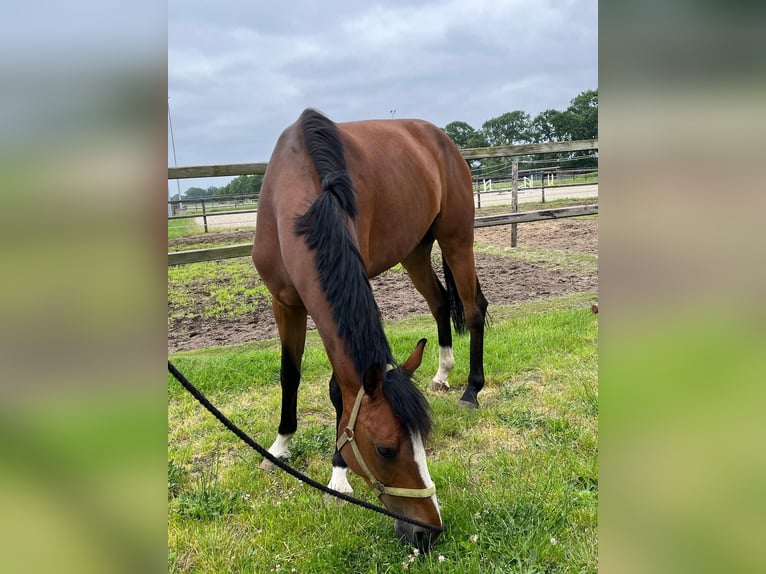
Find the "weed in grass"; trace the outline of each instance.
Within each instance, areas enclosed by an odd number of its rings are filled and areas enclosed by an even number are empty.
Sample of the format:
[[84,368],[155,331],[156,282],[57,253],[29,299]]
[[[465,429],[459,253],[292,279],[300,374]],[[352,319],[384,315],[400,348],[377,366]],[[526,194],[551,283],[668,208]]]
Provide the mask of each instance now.
[[293,466],[300,469],[305,470],[311,457],[320,457],[328,466],[334,452],[335,438],[335,433],[334,429],[328,426],[324,427],[319,427],[311,426],[296,433],[290,445],[290,449],[292,456],[290,461]]
[[196,488],[183,490],[175,499],[175,511],[179,516],[198,520],[213,520],[236,513],[244,508],[242,496],[237,493],[223,487],[219,483],[217,478],[211,473],[204,473],[198,480]]
[[172,460],[168,462],[168,498],[170,499],[176,497],[180,492],[186,482],[188,476],[188,472],[183,467],[179,466]]
[[513,401],[521,398],[525,396],[530,392],[530,388],[524,384],[506,384],[501,387],[499,398],[503,401]]

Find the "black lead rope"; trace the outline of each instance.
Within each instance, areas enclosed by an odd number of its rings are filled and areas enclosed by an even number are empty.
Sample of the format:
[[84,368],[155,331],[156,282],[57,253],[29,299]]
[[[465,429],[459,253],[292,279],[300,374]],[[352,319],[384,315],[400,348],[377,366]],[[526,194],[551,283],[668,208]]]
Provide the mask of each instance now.
[[222,413],[191,383],[185,377],[169,360],[168,367],[169,371],[180,384],[193,395],[195,399],[228,429],[262,456],[281,469],[297,479],[312,487],[325,493],[350,503],[401,521],[409,523],[426,529],[440,532],[444,530],[443,527],[437,527],[369,503],[328,487],[310,478],[286,464],[281,460],[271,454],[237,426]]

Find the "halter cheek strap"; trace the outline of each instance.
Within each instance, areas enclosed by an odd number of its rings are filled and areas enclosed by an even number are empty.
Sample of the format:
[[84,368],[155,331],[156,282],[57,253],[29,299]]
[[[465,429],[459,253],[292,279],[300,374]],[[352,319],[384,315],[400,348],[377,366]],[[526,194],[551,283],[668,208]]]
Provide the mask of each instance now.
[[435,485],[421,489],[416,489],[393,487],[387,486],[377,479],[366,464],[355,440],[354,429],[360,409],[362,400],[365,393],[362,385],[358,393],[347,425],[337,441],[336,446],[339,452],[348,442],[362,471],[368,478],[374,489],[378,490],[380,494],[385,494],[402,497],[419,498],[427,498],[435,494]]

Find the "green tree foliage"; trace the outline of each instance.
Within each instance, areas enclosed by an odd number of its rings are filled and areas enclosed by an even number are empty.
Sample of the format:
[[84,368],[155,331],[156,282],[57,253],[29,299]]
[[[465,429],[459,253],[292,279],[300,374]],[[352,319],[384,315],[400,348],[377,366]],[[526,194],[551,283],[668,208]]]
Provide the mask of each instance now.
[[570,105],[564,113],[565,119],[568,122],[566,126],[570,139],[575,140],[598,138],[598,90],[589,90],[579,94],[579,95],[572,99]]
[[459,121],[455,121],[446,125],[443,130],[456,144],[460,148],[486,147],[487,143],[482,132],[474,128],[465,122]]
[[185,199],[195,199],[208,198],[213,196],[216,192],[217,188],[211,186],[206,189],[198,187],[191,187],[186,190],[183,195]]
[[478,131],[464,121],[454,121],[446,125],[443,129],[459,148],[495,146],[588,139],[598,138],[598,90],[586,90],[571,100],[568,108],[562,111],[551,109],[541,112],[533,119],[525,112],[518,110],[506,113],[486,121]]
[[563,112],[553,109],[548,109],[538,114],[531,122],[531,131],[534,142],[537,143],[561,141],[568,139],[566,132]]
[[225,186],[219,189],[215,196],[257,195],[260,192],[263,176],[259,175],[247,175],[236,177]]
[[508,112],[486,121],[481,128],[488,146],[498,146],[529,143],[532,141],[532,135],[530,123],[530,115],[520,110]]
[[198,187],[190,187],[183,193],[183,198],[188,200],[195,199],[248,195],[256,195],[260,192],[263,176],[259,175],[250,175],[248,176],[240,176],[235,178],[227,184],[221,187],[214,186],[210,186],[206,189]]
[[[459,148],[481,147],[591,139],[598,138],[598,90],[586,90],[571,100],[569,106],[564,110],[549,109],[541,112],[533,119],[526,113],[520,110],[508,112],[484,122],[481,129],[477,130],[465,122],[455,121],[448,124],[443,129]],[[596,153],[591,151],[566,154],[553,154],[529,156],[520,159],[533,161],[546,159],[557,162],[560,167],[581,167],[597,165]],[[472,169],[484,173],[510,172],[511,158],[489,158],[484,160],[471,162]]]

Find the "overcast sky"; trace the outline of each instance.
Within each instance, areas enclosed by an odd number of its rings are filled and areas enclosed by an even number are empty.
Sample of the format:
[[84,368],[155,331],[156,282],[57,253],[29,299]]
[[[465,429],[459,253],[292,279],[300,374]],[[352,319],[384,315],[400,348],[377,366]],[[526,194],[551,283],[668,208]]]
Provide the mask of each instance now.
[[[597,1],[591,0],[437,0],[420,2],[392,0],[380,3],[338,0],[206,0],[168,0],[168,92],[178,165],[190,165],[268,161],[278,135],[307,107],[317,108],[336,121],[393,117],[419,117],[442,127],[458,119],[478,128],[488,119],[519,108],[533,116],[545,109],[565,109],[573,97],[584,90],[597,88]],[[231,178],[181,180],[181,191],[191,186],[225,185]],[[169,134],[169,162],[174,164]]]

